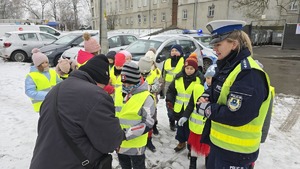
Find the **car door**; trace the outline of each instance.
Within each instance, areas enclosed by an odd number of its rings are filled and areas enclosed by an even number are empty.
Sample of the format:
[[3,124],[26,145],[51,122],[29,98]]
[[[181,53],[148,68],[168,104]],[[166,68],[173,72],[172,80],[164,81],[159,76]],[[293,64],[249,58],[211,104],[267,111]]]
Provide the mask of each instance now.
[[121,37],[118,35],[117,36],[113,36],[108,39],[109,46],[109,50],[111,51],[115,51],[118,52],[122,47]]
[[131,35],[121,35],[122,41],[122,46],[126,46],[125,47],[132,43],[133,42],[137,40],[137,38],[135,36]]
[[39,38],[42,42],[45,46],[46,45],[52,43],[53,41],[57,40],[57,38],[51,35],[44,33],[39,33],[38,32]]
[[195,41],[187,39],[185,40],[180,40],[178,41],[179,45],[183,46],[182,47],[185,59],[188,57],[189,57],[190,54],[194,52],[197,54],[198,62],[198,66],[203,66],[203,60],[200,48],[196,41],[195,39]]
[[44,45],[40,42],[40,41],[38,37],[37,33],[22,33],[18,34],[18,36],[19,37],[21,41],[20,42],[20,48],[24,50],[27,54],[29,56],[31,56],[31,52],[33,48],[38,48]]

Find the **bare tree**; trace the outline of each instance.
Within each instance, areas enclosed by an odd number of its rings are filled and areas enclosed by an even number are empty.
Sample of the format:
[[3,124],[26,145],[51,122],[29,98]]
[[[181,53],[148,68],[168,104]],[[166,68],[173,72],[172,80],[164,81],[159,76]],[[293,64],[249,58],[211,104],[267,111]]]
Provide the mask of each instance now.
[[0,0],[0,18],[5,19],[19,19],[22,15],[23,11],[21,10],[20,9],[20,0]]
[[[268,9],[270,1],[271,0],[236,0],[235,4],[232,6],[235,8],[244,8],[248,9],[249,12],[246,13],[246,16],[250,18],[259,18],[263,13],[264,15],[265,10]],[[287,12],[289,7],[291,3],[298,3],[298,7],[300,4],[300,0],[276,0],[276,2],[277,6],[281,8],[281,10],[285,10]],[[299,12],[300,11],[298,8],[298,15],[300,15]]]
[[35,6],[36,2],[32,0],[23,0],[22,7],[26,10],[32,15],[35,16],[36,19],[40,19],[40,14],[38,10],[34,8],[36,5]]
[[65,23],[66,27],[70,30],[76,29],[74,27],[75,24],[74,19],[75,19],[74,14],[74,10],[73,12],[71,4],[67,1],[61,1],[59,4],[60,21],[61,23]]
[[72,6],[74,14],[74,22],[75,26],[74,24],[75,29],[78,29],[78,7],[77,6],[79,2],[79,0],[72,0]]
[[270,0],[237,0],[233,6],[235,8],[246,8],[250,11],[246,13],[246,16],[250,18],[255,18],[259,17],[263,14],[266,9],[268,9],[269,3]]
[[59,4],[58,0],[49,0],[50,6],[50,11],[48,13],[50,16],[54,18],[54,20],[58,21],[56,20],[58,20],[58,16],[57,9],[59,5]]
[[48,2],[48,0],[39,0],[39,1],[41,4],[41,19],[44,19],[44,13],[46,5]]

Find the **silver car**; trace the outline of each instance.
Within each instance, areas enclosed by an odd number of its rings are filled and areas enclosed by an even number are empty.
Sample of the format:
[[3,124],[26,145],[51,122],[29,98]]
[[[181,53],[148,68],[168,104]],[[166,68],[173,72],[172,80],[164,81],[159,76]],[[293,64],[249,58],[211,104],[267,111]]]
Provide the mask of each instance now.
[[[115,33],[108,33],[108,39],[109,51],[114,51],[118,52],[119,51],[126,48],[127,46],[138,39],[138,36],[134,34],[130,34],[122,33],[119,34]],[[84,50],[84,42],[82,42],[82,43],[67,50],[62,54],[63,57],[71,59],[71,60],[76,59],[79,49]],[[99,40],[99,34],[94,35],[96,36],[92,36],[92,38],[96,39],[97,43]]]
[[197,40],[191,37],[181,35],[177,34],[174,34],[170,35],[160,35],[148,36],[140,38],[136,41],[129,45],[125,50],[129,51],[132,55],[134,61],[139,61],[141,57],[145,56],[146,52],[151,48],[155,48],[157,50],[156,55],[156,63],[158,67],[158,68],[162,69],[163,65],[163,63],[170,55],[171,48],[174,44],[178,44],[182,46],[184,55],[185,59],[186,58],[193,52],[197,53],[198,59],[198,65],[201,70],[202,70],[203,66],[203,59],[200,46],[197,44]]
[[9,59],[13,61],[22,62],[26,61],[31,58],[32,54],[31,52],[33,48],[38,48],[51,43],[56,40],[57,40],[57,37],[47,33],[39,31],[15,31],[11,32],[7,32],[4,36],[0,38],[0,57],[2,57],[6,59]]

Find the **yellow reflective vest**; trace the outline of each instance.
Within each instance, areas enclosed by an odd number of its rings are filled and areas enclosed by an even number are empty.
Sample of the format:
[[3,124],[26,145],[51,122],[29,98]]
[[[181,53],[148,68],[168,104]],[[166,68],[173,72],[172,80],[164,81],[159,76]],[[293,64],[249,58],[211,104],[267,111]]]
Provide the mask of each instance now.
[[[152,85],[154,83],[155,79],[159,79],[161,75],[161,71],[157,68],[158,69],[151,70],[149,75],[147,76],[146,80],[149,85]],[[158,74],[157,72],[158,70]]]
[[181,71],[183,66],[184,66],[184,59],[185,58],[181,57],[176,66],[177,67],[171,67],[171,58],[169,58],[165,61],[164,68],[165,72],[166,70],[165,77],[165,81],[168,82],[172,82],[174,78],[176,75],[177,74]]
[[196,108],[196,103],[198,98],[203,94],[204,90],[204,86],[200,84],[196,84],[195,83],[193,92],[194,106],[195,104],[194,109],[190,116],[189,121],[189,129],[194,133],[198,134],[202,134],[202,133],[204,126],[205,121],[204,116],[201,115],[197,113]]
[[191,96],[195,84],[200,84],[201,82],[199,78],[200,77],[196,77],[196,81],[191,82],[187,89],[185,89],[183,78],[184,77],[181,77],[175,80],[175,87],[177,91],[177,94],[175,99],[174,108],[174,112],[176,113],[180,113],[181,110],[184,105],[184,110],[185,110],[187,106]]
[[[142,122],[142,116],[138,115],[139,110],[141,109],[143,105],[150,93],[149,91],[143,91],[143,92],[135,94],[125,103],[121,111],[118,115],[118,116],[121,126],[122,129],[129,129],[129,128],[138,124]],[[121,145],[120,147],[123,148],[138,148],[143,147],[147,144],[148,132],[144,134],[131,140],[124,140]]]
[[[39,72],[31,72],[27,75],[31,77],[36,86],[36,90],[39,91],[50,91],[52,87],[56,85],[56,77],[57,75],[55,70],[49,68],[50,80],[43,74]],[[35,100],[31,98],[32,103],[33,105],[34,111],[38,112],[40,111],[41,103],[42,105],[42,100]]]
[[[260,108],[258,117],[257,117],[248,123],[242,126],[232,126],[212,121],[211,128],[210,139],[213,144],[226,150],[241,153],[252,153],[258,150],[260,144],[263,124],[269,107],[271,98],[271,94],[270,87],[268,87],[269,93],[267,98],[262,104]],[[235,80],[237,76],[241,71],[241,63],[235,67],[235,68],[229,75],[226,79],[222,87],[217,103],[221,105],[226,105],[228,94],[229,96],[230,89]],[[252,69],[256,69],[264,72],[265,76],[267,80],[268,86],[270,86],[270,81],[268,76],[253,59],[250,55],[247,59]]]
[[115,109],[116,115],[117,116],[118,112],[119,114],[121,110],[123,105],[122,87],[121,77],[120,74],[117,78],[114,74],[114,66],[113,66],[110,71],[110,77],[112,86],[114,86],[115,91],[113,95],[112,96],[114,100]]

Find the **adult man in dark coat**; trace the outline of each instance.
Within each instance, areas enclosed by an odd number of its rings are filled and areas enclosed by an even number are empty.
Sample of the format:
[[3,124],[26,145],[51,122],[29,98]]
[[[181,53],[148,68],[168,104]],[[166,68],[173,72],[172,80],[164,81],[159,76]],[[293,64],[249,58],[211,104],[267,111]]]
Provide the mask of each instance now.
[[[121,129],[119,121],[115,116],[115,112],[113,100],[103,89],[109,80],[109,64],[105,55],[98,55],[89,60],[85,65],[81,66],[79,70],[73,71],[68,78],[61,83],[59,87],[55,86],[47,95],[41,107],[40,118],[38,124],[38,135],[30,167],[30,169],[83,169],[81,162],[74,153],[63,137],[61,132],[58,127],[56,119],[55,96],[57,100],[57,109],[62,125],[66,132],[81,151],[85,155],[92,165],[96,164],[102,156],[118,148],[122,141],[124,136],[124,131]],[[57,97],[55,95],[59,89]]]

